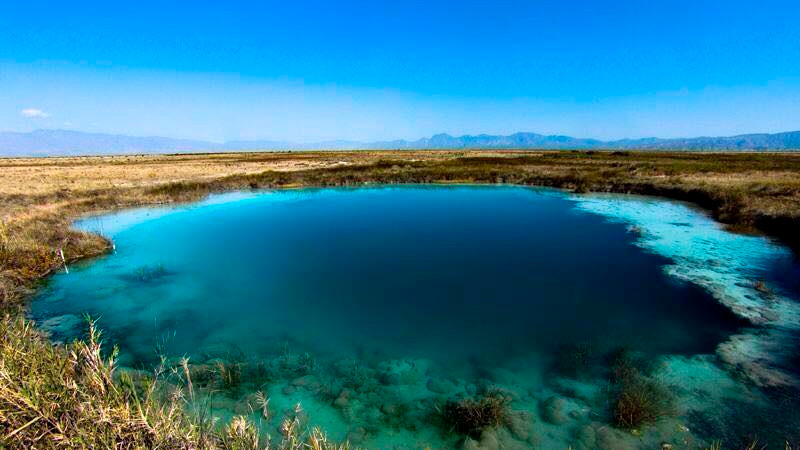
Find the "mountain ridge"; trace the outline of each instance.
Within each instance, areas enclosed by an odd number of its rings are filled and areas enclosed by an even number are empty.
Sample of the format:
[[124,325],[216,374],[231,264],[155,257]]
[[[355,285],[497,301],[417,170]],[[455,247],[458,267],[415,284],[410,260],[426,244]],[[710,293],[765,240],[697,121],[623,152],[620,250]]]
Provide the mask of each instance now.
[[197,140],[150,136],[139,137],[116,134],[41,129],[30,132],[0,132],[0,157],[43,156],[64,156],[154,153],[187,153],[228,151],[342,150],[467,149],[540,149],[561,150],[565,149],[654,150],[706,151],[721,150],[751,150],[755,151],[800,150],[800,130],[777,133],[756,133],[719,137],[705,136],[689,138],[658,138],[654,137],[605,141],[591,138],[578,138],[561,135],[547,135],[529,132],[520,132],[507,135],[492,135],[488,134],[453,136],[444,132],[415,140],[394,140],[367,142],[340,140],[307,143],[267,140],[240,140],[221,143]]

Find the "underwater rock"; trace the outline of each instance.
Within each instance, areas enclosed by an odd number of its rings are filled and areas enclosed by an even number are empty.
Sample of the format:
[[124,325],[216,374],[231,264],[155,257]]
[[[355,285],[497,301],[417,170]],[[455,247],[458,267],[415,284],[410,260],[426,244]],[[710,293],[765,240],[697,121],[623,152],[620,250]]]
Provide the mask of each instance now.
[[291,385],[295,387],[312,388],[319,385],[315,376],[313,375],[304,375],[306,376],[298,377],[291,381]]
[[148,265],[142,266],[136,269],[131,273],[124,274],[120,277],[131,282],[149,283],[158,281],[171,274],[160,264],[156,265]]
[[591,405],[597,397],[600,388],[599,385],[566,378],[558,377],[548,381],[549,385],[558,393],[563,396],[578,400],[589,405]]
[[687,427],[680,421],[675,419],[667,418],[658,422],[647,430],[647,437],[654,442],[660,442],[660,448],[664,449],[669,448],[673,449],[698,448],[702,447]]
[[464,439],[459,447],[459,449],[464,450],[478,450],[480,449],[480,445],[479,441],[472,439],[468,436],[464,438]]
[[377,408],[367,408],[364,415],[363,419],[369,427],[369,429],[379,429],[384,417],[383,413]]
[[565,399],[555,396],[551,396],[540,405],[540,414],[545,421],[554,425],[562,425],[568,421],[568,417],[565,410],[567,403]]
[[345,408],[350,405],[350,401],[351,391],[347,389],[342,389],[342,390],[334,402],[334,406],[335,405],[340,408]]
[[347,436],[347,440],[353,443],[357,444],[364,441],[368,435],[366,428],[362,427],[357,427],[349,432]]
[[800,345],[800,341],[794,332],[775,328],[774,329],[750,330],[732,337],[718,346],[717,353],[724,362],[736,368],[758,386],[771,387],[800,386],[800,381],[789,368],[794,356],[794,350]]
[[526,450],[530,448],[529,443],[525,440],[518,440],[512,433],[512,432],[505,428],[499,428],[495,430],[495,436],[497,440],[499,449],[508,450]]
[[514,437],[520,440],[525,441],[529,439],[533,432],[533,418],[530,413],[522,411],[517,411],[511,414],[510,413],[508,427]]
[[427,383],[427,389],[434,393],[443,394],[447,394],[456,390],[456,384],[450,380],[438,378],[430,378]]
[[71,314],[66,314],[47,319],[40,324],[40,329],[55,340],[71,337],[75,337],[81,332],[81,328],[84,322],[78,316]]
[[575,420],[577,420],[583,417],[583,411],[579,410],[573,410],[568,413],[568,415],[569,417]]
[[404,426],[410,430],[415,431],[418,427],[421,428],[427,426],[430,422],[430,412],[433,407],[431,406],[423,406],[422,404],[418,404],[416,409],[412,409],[403,415]]
[[492,450],[499,449],[500,445],[495,430],[487,429],[482,432],[481,434],[478,448],[484,450]]
[[381,400],[380,396],[374,391],[369,391],[371,392],[366,393],[365,401],[370,404],[378,404],[382,401]]
[[466,436],[458,448],[464,450],[522,450],[530,448],[530,443],[516,440],[508,430],[501,428],[499,429],[488,429],[483,431],[478,440]]
[[577,441],[574,447],[576,450],[581,449],[590,449],[595,447],[597,438],[595,429],[590,425],[584,425],[577,429],[576,436]]
[[396,360],[384,361],[378,364],[377,368],[381,382],[386,385],[415,384],[422,380],[427,368],[417,360]]
[[496,430],[486,430],[481,434],[480,439],[476,440],[469,437],[465,437],[459,448],[465,450],[495,450],[513,448],[513,447],[506,445],[506,442],[502,442],[498,437]]
[[397,385],[401,384],[401,379],[400,374],[391,372],[381,374],[381,382],[386,385]]
[[606,426],[600,426],[596,432],[596,447],[602,450],[620,450],[633,449],[637,447],[636,445],[631,443],[632,440],[638,443],[638,438],[634,439],[631,439],[632,436],[613,428]]
[[393,416],[397,414],[397,409],[398,409],[396,405],[391,403],[384,403],[381,407],[381,411],[385,414],[391,416]]

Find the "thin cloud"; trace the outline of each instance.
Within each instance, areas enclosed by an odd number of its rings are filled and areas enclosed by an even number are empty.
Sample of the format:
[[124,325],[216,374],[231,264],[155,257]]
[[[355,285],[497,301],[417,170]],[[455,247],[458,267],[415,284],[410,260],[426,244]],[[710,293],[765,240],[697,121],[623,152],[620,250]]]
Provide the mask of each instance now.
[[32,118],[46,118],[50,116],[50,114],[40,109],[36,108],[26,108],[21,111],[21,115],[25,117]]

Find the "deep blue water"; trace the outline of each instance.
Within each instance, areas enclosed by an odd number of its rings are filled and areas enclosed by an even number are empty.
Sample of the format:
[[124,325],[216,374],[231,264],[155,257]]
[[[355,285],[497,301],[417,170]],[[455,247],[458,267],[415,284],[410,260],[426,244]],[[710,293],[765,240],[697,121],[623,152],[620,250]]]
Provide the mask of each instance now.
[[[173,333],[170,351],[189,354],[221,329],[240,329],[244,347],[255,337],[269,338],[284,335],[316,349],[345,352],[359,347],[441,359],[500,359],[533,349],[548,349],[565,342],[604,341],[642,343],[651,352],[708,353],[742,322],[698,287],[670,280],[660,269],[666,260],[630,245],[633,238],[622,225],[605,222],[601,217],[576,211],[571,202],[555,195],[519,188],[408,188],[289,193],[293,200],[274,202],[274,194],[222,205],[179,212],[131,227],[115,236],[116,252],[53,282],[59,301],[35,302],[33,316],[81,312],[96,316],[123,350],[145,360],[152,352],[135,339]],[[148,282],[148,270],[162,270],[166,273]]]
[[[606,350],[623,345],[651,355],[713,354],[719,344],[748,325],[700,284],[670,275],[664,268],[674,261],[635,244],[640,232],[630,232],[629,225],[575,206],[575,201],[556,191],[511,187],[468,187],[462,186],[308,190],[272,192],[175,209],[124,225],[125,215],[84,221],[81,226],[107,232],[115,241],[116,251],[51,278],[31,306],[31,316],[39,321],[84,313],[97,317],[110,342],[120,346],[123,365],[146,368],[157,361],[157,351],[202,361],[223,345],[266,358],[282,346],[309,353],[324,363],[350,358],[375,367],[383,361],[410,360],[430,361],[429,374],[448,374],[470,384],[499,368],[521,367],[519,361],[548,361],[567,345],[587,344]],[[54,328],[55,339],[68,339],[78,335],[77,327]],[[781,273],[795,273],[796,267],[785,258],[775,262]],[[345,416],[343,433],[353,433]]]

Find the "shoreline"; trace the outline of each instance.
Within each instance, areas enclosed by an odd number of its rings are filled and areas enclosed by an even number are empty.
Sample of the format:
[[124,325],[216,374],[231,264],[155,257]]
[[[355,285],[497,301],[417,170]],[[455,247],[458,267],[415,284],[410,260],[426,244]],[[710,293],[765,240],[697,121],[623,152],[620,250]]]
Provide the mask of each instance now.
[[[195,202],[209,195],[249,189],[277,189],[420,184],[443,185],[459,184],[478,185],[500,185],[553,188],[575,193],[606,193],[642,195],[686,202],[702,209],[729,231],[761,235],[775,239],[792,250],[796,258],[800,253],[800,236],[794,231],[800,229],[800,197],[796,211],[791,209],[770,215],[749,207],[761,198],[770,199],[772,195],[749,199],[738,186],[728,189],[664,180],[662,175],[653,180],[619,176],[619,170],[609,174],[607,167],[570,167],[570,163],[559,165],[559,173],[545,172],[537,165],[541,158],[576,156],[593,159],[599,152],[537,152],[478,151],[471,152],[352,152],[273,154],[248,154],[244,156],[274,158],[285,163],[285,157],[297,156],[302,159],[325,158],[327,166],[292,170],[270,170],[230,174],[219,177],[184,180],[153,184],[140,180],[139,184],[73,192],[61,190],[43,195],[3,195],[11,206],[11,211],[4,211],[2,239],[7,243],[15,240],[14,231],[26,232],[25,227],[39,228],[34,244],[45,244],[35,261],[11,258],[10,269],[25,273],[10,282],[0,279],[0,304],[6,306],[21,299],[15,292],[42,278],[61,264],[54,254],[63,249],[67,263],[99,255],[108,250],[112,244],[99,236],[75,236],[82,233],[70,229],[70,224],[81,217],[135,207],[169,205]],[[677,158],[712,158],[722,155],[735,158],[784,155],[789,159],[791,172],[797,171],[796,192],[789,193],[800,196],[800,154],[706,153],[677,154]],[[107,161],[110,157],[81,157],[81,166],[99,158]],[[614,158],[611,152],[599,155],[603,162]],[[660,158],[676,155],[663,153],[644,156]],[[407,158],[423,153],[430,159]],[[472,156],[471,153],[487,154],[495,156]],[[385,159],[388,155],[407,159]],[[180,159],[199,155],[179,155]],[[37,166],[47,159],[36,159]],[[356,161],[343,161],[344,156]],[[612,160],[611,167],[620,166]],[[111,159],[130,159],[126,156]]]

